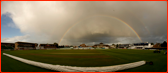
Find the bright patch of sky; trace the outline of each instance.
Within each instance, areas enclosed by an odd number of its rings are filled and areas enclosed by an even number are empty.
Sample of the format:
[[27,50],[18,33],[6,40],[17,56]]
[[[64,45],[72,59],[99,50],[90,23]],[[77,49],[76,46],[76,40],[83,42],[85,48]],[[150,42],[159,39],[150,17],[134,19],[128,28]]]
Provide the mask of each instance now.
[[3,14],[1,17],[1,39],[4,38],[8,38],[16,36],[22,36],[23,34],[19,31],[21,30],[17,28],[14,23],[12,19],[8,16],[10,14]]

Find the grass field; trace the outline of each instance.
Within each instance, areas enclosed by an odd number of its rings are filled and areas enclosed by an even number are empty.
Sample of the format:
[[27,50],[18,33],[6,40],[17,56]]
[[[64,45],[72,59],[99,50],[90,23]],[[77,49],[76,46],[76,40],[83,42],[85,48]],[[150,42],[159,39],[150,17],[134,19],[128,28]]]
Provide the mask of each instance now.
[[[148,61],[153,61],[154,63],[154,65],[144,65],[136,68],[125,70],[122,71],[126,72],[124,71],[135,72],[166,72],[167,70],[167,56],[163,54],[163,50],[161,53],[153,53],[153,51],[151,50],[138,50],[120,49],[110,49],[108,50],[29,50],[11,51],[2,51],[2,53],[6,53],[9,54],[23,58],[35,61],[37,61],[45,63],[62,65],[86,67],[87,67],[108,66],[122,64],[134,62],[143,60]],[[48,70],[33,66],[26,64],[23,63],[10,58],[1,54],[1,59],[2,69],[1,67],[2,72],[6,72],[15,71],[19,72],[19,71],[23,72],[32,71],[37,71],[41,72],[46,71],[51,71],[49,70]]]

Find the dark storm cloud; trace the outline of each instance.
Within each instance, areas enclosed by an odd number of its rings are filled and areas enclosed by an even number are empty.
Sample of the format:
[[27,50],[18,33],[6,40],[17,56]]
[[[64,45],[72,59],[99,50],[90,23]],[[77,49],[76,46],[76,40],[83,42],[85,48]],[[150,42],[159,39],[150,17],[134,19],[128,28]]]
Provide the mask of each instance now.
[[[97,43],[101,42],[106,43],[119,43],[117,42],[125,43],[129,43],[140,42],[140,41],[137,37],[137,36],[133,31],[137,32],[141,38],[143,42],[155,42],[160,41],[167,40],[167,2],[165,1],[156,1],[158,2],[150,1],[141,2],[137,1],[133,2],[129,1],[111,1],[107,2],[102,1],[98,2],[94,1],[86,2],[88,1],[70,2],[61,2],[55,1],[57,2],[3,2],[2,5],[2,14],[9,13],[11,14],[11,17],[15,23],[16,26],[20,29],[22,33],[27,34],[29,34],[31,38],[27,39],[27,40],[35,42],[49,42],[47,43],[59,42],[62,37],[62,40],[60,44],[73,44],[78,45],[82,43],[89,44]],[[131,30],[127,25],[123,23],[123,21],[133,28],[135,30]],[[71,28],[68,32],[67,31],[73,24],[77,24],[75,26]],[[66,32],[66,34],[63,38],[63,36]],[[160,39],[156,39],[160,37],[162,38]],[[115,19],[114,17],[118,18],[119,19]]]

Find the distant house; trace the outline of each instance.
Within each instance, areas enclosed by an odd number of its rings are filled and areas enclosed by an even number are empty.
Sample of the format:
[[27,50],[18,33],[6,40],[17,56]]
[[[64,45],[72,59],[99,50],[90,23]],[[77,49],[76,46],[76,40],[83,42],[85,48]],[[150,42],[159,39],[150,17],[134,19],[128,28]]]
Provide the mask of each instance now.
[[77,48],[79,46],[74,46],[72,47]]
[[76,47],[73,48],[77,49],[93,49],[93,46],[87,46],[84,44],[82,44]]
[[115,45],[111,45],[110,48],[113,49],[117,47]]
[[39,45],[40,49],[56,49],[58,47],[54,44],[41,44]]
[[84,44],[81,44],[80,47],[88,47]]
[[161,46],[161,44],[159,43],[155,43],[157,44],[153,45],[153,48],[160,48]]
[[92,47],[96,48],[100,48],[109,49],[111,47],[108,45],[106,45],[102,43],[98,44],[97,44]]
[[15,50],[23,50],[36,49],[36,47],[39,45],[37,43],[33,43],[25,42],[15,42]]
[[106,46],[102,43],[101,43],[99,44],[98,45],[99,48],[104,48]]
[[94,47],[92,48],[98,48],[98,44],[96,44],[92,46]]

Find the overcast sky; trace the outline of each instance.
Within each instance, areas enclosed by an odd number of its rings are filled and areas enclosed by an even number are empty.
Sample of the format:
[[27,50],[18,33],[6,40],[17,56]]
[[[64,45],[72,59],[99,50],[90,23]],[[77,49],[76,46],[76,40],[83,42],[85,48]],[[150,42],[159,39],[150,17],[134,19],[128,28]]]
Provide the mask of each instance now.
[[126,1],[109,1],[111,2],[103,1],[98,2],[94,1],[89,1],[81,2],[83,1],[75,2],[77,1],[69,2],[64,1],[62,2],[58,1],[52,2],[53,1],[45,2],[27,2],[25,1],[21,2],[17,1],[17,2],[6,1],[1,3],[1,42],[14,42],[21,41],[25,42],[44,43],[52,43],[56,42],[62,45],[79,45],[83,43],[87,45],[92,45],[97,44],[101,42],[106,44],[119,43],[136,43],[143,42],[162,43],[163,41],[167,41],[167,1],[146,1],[142,2],[134,1],[136,2]]

